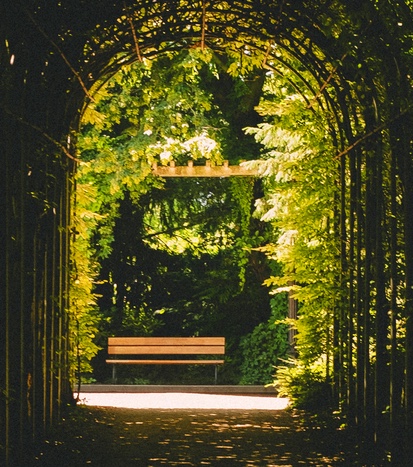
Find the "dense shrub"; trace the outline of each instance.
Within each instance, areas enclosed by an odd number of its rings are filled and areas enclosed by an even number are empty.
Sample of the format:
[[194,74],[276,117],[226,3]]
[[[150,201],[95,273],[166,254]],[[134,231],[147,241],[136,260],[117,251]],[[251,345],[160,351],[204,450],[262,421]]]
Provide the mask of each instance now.
[[240,347],[242,351],[243,359],[241,366],[242,377],[239,384],[269,384],[273,381],[274,369],[278,362],[286,356],[288,349],[288,341],[287,337],[288,329],[287,325],[281,321],[286,316],[286,298],[284,294],[276,297],[271,301],[272,314],[268,322],[258,324],[253,331],[241,339]]
[[305,365],[298,360],[293,359],[289,359],[287,364],[278,367],[275,376],[274,385],[278,391],[279,396],[289,398],[292,405],[297,408],[304,408],[308,410],[315,409],[319,409],[328,406],[331,399],[331,388],[326,379],[325,370],[325,366],[321,363],[316,363]]

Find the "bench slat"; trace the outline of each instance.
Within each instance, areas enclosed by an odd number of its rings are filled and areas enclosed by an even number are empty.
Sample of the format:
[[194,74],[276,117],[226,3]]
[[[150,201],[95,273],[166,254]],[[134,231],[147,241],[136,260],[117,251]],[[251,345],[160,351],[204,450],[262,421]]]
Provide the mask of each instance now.
[[141,360],[137,359],[133,360],[117,360],[119,359],[111,360],[109,359],[105,361],[109,364],[212,364],[216,365],[220,364],[224,364],[224,360],[170,360],[166,359],[160,360],[156,360],[152,359],[148,360]]
[[154,345],[158,346],[169,345],[216,345],[225,346],[225,337],[108,337],[108,346],[117,345]]
[[195,345],[187,346],[179,346],[163,345],[159,346],[149,345],[139,345],[141,346],[127,345],[122,346],[114,345],[108,346],[108,353],[112,355],[120,355],[135,354],[139,355],[144,354],[148,355],[153,354],[153,355],[168,354],[206,354],[210,355],[215,354],[225,354],[225,347],[221,346],[199,346]]

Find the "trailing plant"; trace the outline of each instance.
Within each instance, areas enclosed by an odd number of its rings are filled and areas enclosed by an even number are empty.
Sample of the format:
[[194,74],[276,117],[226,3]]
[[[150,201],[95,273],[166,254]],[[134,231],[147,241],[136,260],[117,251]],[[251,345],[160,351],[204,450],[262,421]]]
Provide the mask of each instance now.
[[251,249],[255,246],[253,237],[250,233],[253,196],[253,179],[249,178],[243,179],[231,178],[230,189],[233,203],[238,206],[237,218],[234,218],[234,222],[235,238],[234,243],[235,245],[234,254],[237,258],[237,262],[239,266],[239,274],[240,288],[242,289],[245,284],[245,276],[246,268],[249,262]]
[[[292,325],[298,330],[295,347],[298,352],[297,369],[298,374],[316,361],[322,360],[328,369],[332,367],[332,340],[334,309],[342,294],[338,280],[340,270],[338,237],[334,222],[335,208],[334,202],[337,198],[337,166],[330,156],[334,149],[328,134],[329,125],[310,110],[305,96],[297,94],[294,88],[285,84],[285,79],[275,75],[266,82],[265,94],[258,108],[265,120],[255,128],[246,129],[263,145],[261,160],[247,165],[255,166],[262,175],[265,193],[263,197],[257,201],[255,215],[273,226],[275,240],[261,248],[268,257],[282,263],[282,273],[273,275],[264,282],[274,292],[287,291],[300,303],[298,321]],[[302,383],[311,384],[310,377]],[[301,383],[298,377],[294,385]]]
[[82,379],[87,378],[87,374],[92,372],[91,360],[97,353],[99,349],[94,340],[98,332],[101,317],[97,309],[97,298],[94,292],[94,287],[97,275],[97,265],[93,258],[93,252],[90,248],[88,233],[94,227],[99,215],[86,209],[85,206],[94,195],[93,187],[78,184],[76,192],[76,198],[74,202],[75,210],[72,217],[72,224],[71,229],[74,233],[74,240],[71,247],[71,261],[70,304],[68,312],[69,320],[69,333],[72,346],[69,350],[69,358],[72,383],[76,380],[79,390]]

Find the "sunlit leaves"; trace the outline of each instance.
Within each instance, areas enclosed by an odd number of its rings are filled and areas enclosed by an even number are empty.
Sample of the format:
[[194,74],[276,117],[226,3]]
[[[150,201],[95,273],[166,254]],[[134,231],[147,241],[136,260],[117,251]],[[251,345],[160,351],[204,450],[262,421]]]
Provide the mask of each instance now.
[[93,252],[89,240],[90,235],[101,216],[94,210],[88,209],[84,206],[93,206],[92,202],[96,193],[93,186],[78,184],[76,194],[77,202],[75,211],[72,217],[72,229],[75,233],[76,240],[71,251],[71,258],[72,262],[69,315],[69,330],[73,346],[70,350],[69,355],[72,371],[72,382],[77,379],[92,371],[90,361],[100,348],[94,343],[100,319],[96,304],[96,297],[93,291],[97,268],[97,264],[93,257]]
[[[267,94],[258,107],[266,121],[255,128],[246,129],[263,145],[262,160],[245,164],[255,166],[265,181],[267,195],[256,203],[256,214],[262,220],[272,223],[279,233],[277,241],[263,249],[269,257],[282,262],[284,266],[284,275],[267,279],[266,284],[276,292],[289,289],[300,302],[298,345],[302,358],[308,361],[316,359],[323,353],[330,332],[334,302],[338,297],[334,283],[339,270],[337,241],[333,227],[334,208],[337,186],[337,168],[332,157],[333,149],[326,135],[326,125],[308,111],[305,99],[296,94],[287,95],[288,86],[283,88],[269,84],[266,86]],[[280,84],[280,79],[274,76],[274,83]]]

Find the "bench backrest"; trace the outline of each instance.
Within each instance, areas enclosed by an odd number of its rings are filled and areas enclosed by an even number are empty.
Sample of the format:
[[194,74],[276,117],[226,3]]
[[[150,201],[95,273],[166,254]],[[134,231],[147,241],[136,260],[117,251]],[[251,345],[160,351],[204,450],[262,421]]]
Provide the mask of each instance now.
[[225,355],[225,337],[108,337],[108,354],[113,355],[181,355],[185,354],[192,355]]

